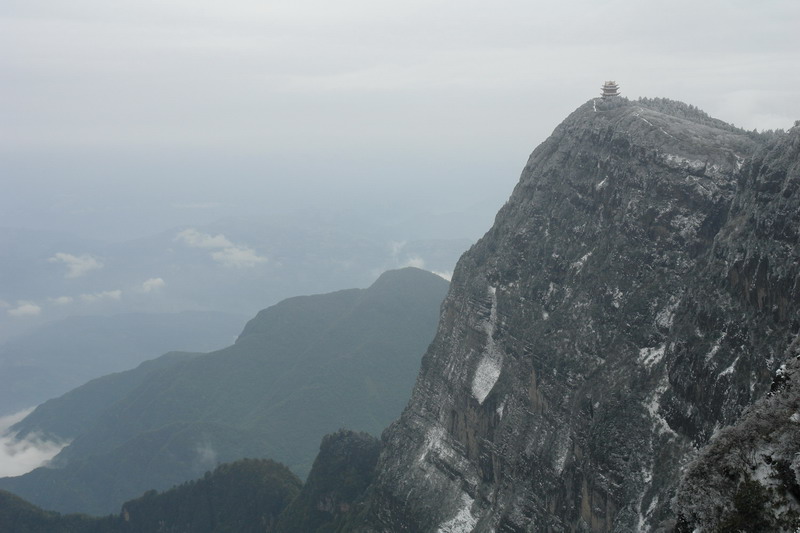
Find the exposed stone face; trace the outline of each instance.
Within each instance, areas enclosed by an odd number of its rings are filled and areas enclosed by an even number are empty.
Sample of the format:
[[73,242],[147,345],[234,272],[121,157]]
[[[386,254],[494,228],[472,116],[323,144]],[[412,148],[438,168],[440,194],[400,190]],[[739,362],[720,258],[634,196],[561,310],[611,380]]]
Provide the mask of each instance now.
[[734,426],[723,429],[686,469],[672,504],[673,510],[678,517],[675,532],[707,531],[794,532],[800,527],[800,338],[796,338],[788,352],[788,360],[775,374],[769,393],[747,410]]
[[493,228],[459,261],[443,308],[438,332],[424,359],[412,398],[402,417],[384,433],[384,448],[368,501],[362,530],[399,532],[631,531],[653,529],[670,517],[669,502],[683,465],[719,426],[735,421],[742,409],[765,391],[798,324],[797,129],[776,141],[743,132],[676,102],[596,99],[579,108],[532,154],[509,201],[498,214]]
[[355,506],[372,480],[380,448],[380,442],[376,438],[364,433],[341,430],[323,438],[317,458],[302,491],[283,513],[276,529],[276,533],[299,533],[330,532],[349,528],[349,523],[355,510]]

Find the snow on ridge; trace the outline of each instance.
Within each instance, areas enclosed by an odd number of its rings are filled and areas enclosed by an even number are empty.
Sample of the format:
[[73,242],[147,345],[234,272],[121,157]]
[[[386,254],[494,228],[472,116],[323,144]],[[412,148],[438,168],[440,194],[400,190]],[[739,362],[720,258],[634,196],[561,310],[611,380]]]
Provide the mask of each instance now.
[[471,386],[472,394],[478,401],[481,405],[494,386],[499,378],[502,369],[503,361],[503,353],[496,345],[494,337],[497,323],[497,299],[495,287],[489,286],[488,291],[491,298],[491,309],[489,319],[485,322],[484,327],[487,337],[487,341],[480,361],[476,367]]
[[461,506],[455,516],[451,519],[441,524],[437,530],[437,533],[469,533],[474,529],[477,524],[477,518],[473,516],[470,510],[475,500],[465,493],[461,497]]
[[663,127],[657,126],[642,116],[641,116],[640,112],[643,112],[643,110],[640,106],[639,112],[634,113],[634,116],[638,118],[654,128],[658,128],[659,131],[665,135],[671,138],[676,139],[676,137],[666,131]]

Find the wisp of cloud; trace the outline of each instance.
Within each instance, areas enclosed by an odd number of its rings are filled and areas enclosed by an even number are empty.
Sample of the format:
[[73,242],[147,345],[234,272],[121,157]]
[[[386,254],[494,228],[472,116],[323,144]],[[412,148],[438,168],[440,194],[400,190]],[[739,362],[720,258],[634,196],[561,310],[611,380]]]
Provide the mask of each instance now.
[[0,477],[17,476],[24,474],[46,464],[69,443],[49,440],[39,435],[29,435],[22,439],[17,439],[17,433],[8,430],[15,424],[27,416],[34,408],[31,408],[0,418]]

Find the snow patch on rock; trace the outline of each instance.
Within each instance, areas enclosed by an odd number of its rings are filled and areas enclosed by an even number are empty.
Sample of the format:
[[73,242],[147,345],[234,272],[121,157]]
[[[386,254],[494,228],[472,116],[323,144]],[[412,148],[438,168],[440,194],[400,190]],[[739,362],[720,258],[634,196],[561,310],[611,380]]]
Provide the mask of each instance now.
[[569,434],[565,432],[560,435],[555,451],[556,451],[554,459],[554,468],[559,475],[561,475],[564,469],[570,450],[570,443]]
[[640,349],[638,359],[639,363],[649,368],[661,361],[665,352],[665,343],[657,347],[648,347]]
[[624,298],[624,294],[619,288],[615,288],[611,293],[612,300],[611,304],[615,309],[619,309]]
[[691,214],[687,216],[681,215],[677,215],[673,217],[671,224],[679,233],[683,238],[688,240],[695,237],[699,228],[700,228],[703,218],[697,214]]
[[461,499],[461,505],[456,515],[451,519],[441,524],[437,530],[437,533],[469,533],[474,529],[477,524],[477,518],[473,516],[470,510],[474,502],[473,498],[466,494],[462,494]]
[[670,299],[666,306],[657,313],[655,319],[655,323],[658,327],[669,330],[672,326],[674,319],[676,310],[680,301],[680,294],[670,298]]
[[575,272],[580,272],[588,259],[590,258],[593,252],[590,251],[584,255],[579,259],[573,263],[572,263],[571,267],[577,271]]
[[497,346],[494,337],[497,324],[497,299],[495,287],[490,286],[488,291],[491,299],[491,308],[489,320],[485,321],[484,328],[487,335],[487,341],[479,363],[475,370],[471,386],[472,394],[481,405],[498,380],[502,369],[503,361],[503,353]]
[[444,447],[443,440],[445,432],[443,428],[437,426],[429,429],[426,435],[424,444],[420,455],[418,459],[418,463],[423,463],[426,459],[429,453],[442,451]]
[[737,355],[737,356],[729,366],[721,372],[720,371],[719,377],[725,376],[726,375],[733,374],[733,373],[738,362],[740,356]]
[[696,172],[700,172],[704,170],[706,166],[705,162],[688,158],[674,154],[664,154],[662,157],[662,161],[667,167],[680,170],[687,170]]
[[666,377],[664,377],[655,390],[644,404],[644,406],[655,422],[658,433],[662,434],[666,433],[677,437],[677,433],[672,429],[664,418],[659,412],[660,408],[660,399],[668,387],[668,381]]
[[722,341],[725,335],[723,332],[715,342],[705,356],[705,361],[707,362],[714,358],[720,349]]

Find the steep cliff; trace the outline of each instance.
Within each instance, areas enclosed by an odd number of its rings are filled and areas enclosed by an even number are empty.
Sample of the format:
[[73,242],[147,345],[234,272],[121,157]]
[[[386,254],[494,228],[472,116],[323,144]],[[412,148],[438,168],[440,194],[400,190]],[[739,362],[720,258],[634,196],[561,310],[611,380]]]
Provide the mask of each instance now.
[[710,532],[745,531],[749,533],[768,532],[796,532],[800,526],[800,342],[795,341],[791,351],[797,355],[777,370],[769,393],[746,411],[739,421],[733,426],[723,429],[686,469],[673,502],[673,509],[678,518],[675,531],[681,533],[689,533],[697,530]]
[[320,449],[311,471],[300,493],[281,515],[275,533],[326,533],[336,531],[347,531],[351,529],[350,524],[358,510],[357,505],[373,478],[380,447],[379,440],[366,433],[358,433],[346,430],[341,430],[323,438]]
[[571,114],[531,156],[509,201],[498,214],[493,228],[458,262],[435,339],[425,356],[412,397],[401,418],[383,434],[384,445],[360,530],[425,532],[630,531],[671,528],[674,523],[669,505],[683,466],[721,427],[735,421],[744,408],[765,392],[799,326],[797,159],[797,127],[789,134],[769,136],[744,132],[676,101],[615,99],[590,101]]

